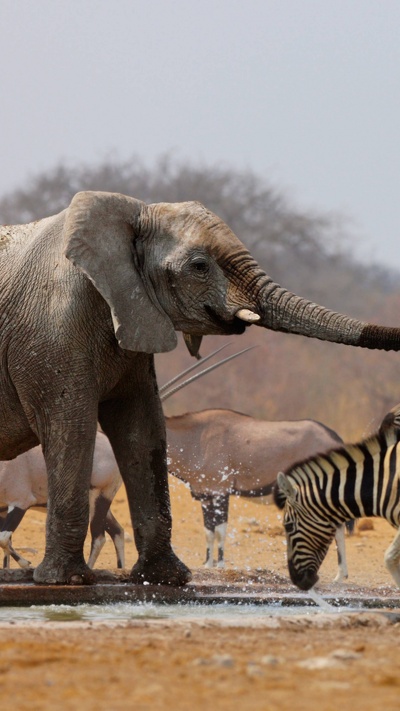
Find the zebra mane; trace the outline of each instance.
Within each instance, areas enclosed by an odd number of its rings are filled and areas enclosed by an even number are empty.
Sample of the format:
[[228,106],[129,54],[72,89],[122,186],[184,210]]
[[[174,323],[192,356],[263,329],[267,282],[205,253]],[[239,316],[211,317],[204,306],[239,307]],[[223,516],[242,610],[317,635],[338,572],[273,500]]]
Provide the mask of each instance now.
[[[334,467],[338,467],[343,460],[358,462],[364,460],[366,449],[372,456],[379,452],[383,452],[393,445],[400,441],[400,406],[396,406],[385,417],[382,422],[378,431],[366,438],[354,444],[343,444],[328,451],[317,454],[295,463],[285,470],[285,476],[289,477],[296,484],[301,478],[301,473],[305,471],[309,472],[315,468],[325,469],[324,465],[327,461]],[[284,508],[286,500],[286,496],[279,488],[278,484],[276,484],[273,491],[274,503],[280,509]]]

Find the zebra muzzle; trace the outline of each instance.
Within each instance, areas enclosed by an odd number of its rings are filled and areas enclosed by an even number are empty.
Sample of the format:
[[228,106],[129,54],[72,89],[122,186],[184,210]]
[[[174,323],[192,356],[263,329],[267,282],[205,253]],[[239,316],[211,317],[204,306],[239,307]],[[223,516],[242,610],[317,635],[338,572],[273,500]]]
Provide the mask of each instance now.
[[313,587],[318,581],[319,577],[315,570],[311,569],[308,569],[300,571],[297,569],[290,560],[288,563],[289,572],[291,580],[296,586],[302,590],[307,591]]

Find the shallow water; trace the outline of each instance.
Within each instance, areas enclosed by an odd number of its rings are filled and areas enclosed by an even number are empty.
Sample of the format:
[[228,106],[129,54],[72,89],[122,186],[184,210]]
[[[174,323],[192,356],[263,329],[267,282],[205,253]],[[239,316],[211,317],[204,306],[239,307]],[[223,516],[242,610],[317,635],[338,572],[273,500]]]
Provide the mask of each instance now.
[[209,605],[199,604],[161,604],[148,602],[140,603],[123,603],[104,604],[58,605],[33,605],[29,607],[0,607],[0,622],[9,621],[17,622],[24,621],[54,621],[58,622],[81,621],[121,621],[155,619],[171,619],[182,620],[191,618],[202,619],[223,619],[227,617],[239,619],[264,616],[314,615],[322,612],[327,613],[327,606],[330,612],[336,614],[342,611],[354,611],[350,608],[336,607],[330,605],[316,606],[302,605],[286,606],[278,604],[263,605],[257,604],[246,604],[218,603]]

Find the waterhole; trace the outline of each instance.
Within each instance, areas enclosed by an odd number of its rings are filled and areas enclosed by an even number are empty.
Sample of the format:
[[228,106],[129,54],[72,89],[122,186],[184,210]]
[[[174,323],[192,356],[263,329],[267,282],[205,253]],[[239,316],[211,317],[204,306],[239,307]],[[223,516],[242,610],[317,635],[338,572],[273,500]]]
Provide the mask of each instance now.
[[280,605],[273,605],[263,606],[251,604],[238,604],[226,603],[207,605],[197,604],[128,603],[101,605],[82,604],[78,605],[33,605],[29,607],[6,607],[0,608],[0,621],[76,621],[127,621],[137,619],[186,619],[193,618],[216,619],[230,617],[235,617],[239,618],[264,615],[270,615],[316,614],[324,608],[302,606],[284,607]]
[[106,604],[93,604],[87,603],[74,605],[62,604],[33,605],[22,607],[0,607],[0,622],[50,622],[103,621],[126,622],[130,620],[181,620],[198,619],[223,620],[229,617],[230,621],[273,616],[309,615],[314,616],[322,613],[336,615],[342,612],[361,612],[375,608],[371,605],[365,605],[343,604],[343,600],[334,605],[319,596],[313,595],[304,599],[304,605],[299,601],[293,605],[285,603],[257,604],[227,601],[213,604],[191,603],[172,604],[145,602],[121,602]]

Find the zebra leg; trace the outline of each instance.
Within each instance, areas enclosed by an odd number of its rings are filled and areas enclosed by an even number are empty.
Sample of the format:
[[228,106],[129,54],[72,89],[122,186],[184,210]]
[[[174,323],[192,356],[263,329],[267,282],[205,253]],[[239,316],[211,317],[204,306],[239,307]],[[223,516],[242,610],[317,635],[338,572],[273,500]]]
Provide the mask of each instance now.
[[393,541],[386,551],[384,558],[385,563],[386,567],[392,576],[398,586],[400,587],[400,529],[396,535]]
[[121,569],[125,567],[125,549],[124,530],[112,513],[110,509],[109,509],[106,516],[105,525],[105,530],[110,536],[113,542],[115,548],[117,559],[117,568]]
[[346,556],[345,539],[345,524],[343,524],[336,529],[335,538],[337,550],[338,564],[338,571],[336,576],[334,579],[334,583],[339,583],[348,578],[348,573]]
[[7,514],[3,522],[2,529],[0,533],[0,546],[4,551],[3,567],[9,567],[10,556],[17,562],[20,567],[25,568],[30,567],[30,562],[18,554],[12,546],[11,541],[13,532],[15,531],[22,520],[27,510],[16,507],[10,506]]

